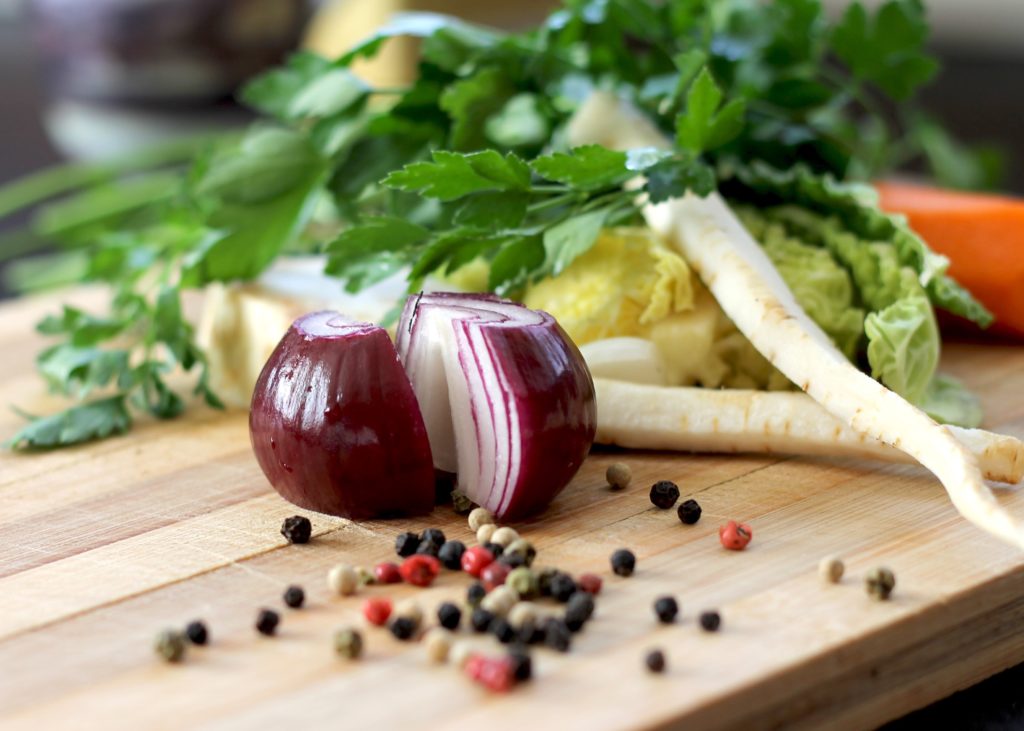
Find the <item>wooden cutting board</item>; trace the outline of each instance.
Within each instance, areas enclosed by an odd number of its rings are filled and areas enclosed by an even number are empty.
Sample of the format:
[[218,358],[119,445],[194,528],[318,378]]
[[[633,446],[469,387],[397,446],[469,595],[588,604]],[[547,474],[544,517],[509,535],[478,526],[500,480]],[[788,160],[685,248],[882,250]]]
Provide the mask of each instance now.
[[[448,572],[429,590],[371,586],[355,598],[329,597],[324,581],[327,568],[340,562],[369,565],[392,558],[395,534],[434,525],[465,541],[471,537],[464,521],[442,508],[423,520],[361,523],[314,515],[315,539],[306,546],[287,546],[278,532],[282,519],[299,511],[275,496],[249,451],[245,416],[196,410],[177,422],[143,423],[125,437],[47,455],[0,455],[0,727],[7,729],[315,728],[520,729],[531,727],[571,729],[868,727],[915,709],[1024,659],[1024,557],[960,520],[938,483],[919,468],[853,461],[772,457],[597,453],[545,515],[516,527],[540,549],[538,562],[606,577],[596,615],[566,656],[539,648],[534,654],[536,680],[504,696],[489,695],[450,667],[429,665],[420,646],[400,643],[382,630],[366,629],[367,655],[355,664],[333,656],[329,641],[335,627],[361,623],[359,607],[365,596],[416,597],[429,612],[441,600],[462,598],[466,576]],[[991,427],[1024,436],[1024,347],[961,344],[947,348],[945,366],[983,396]],[[51,407],[30,367],[41,342],[29,325],[57,302],[46,297],[0,307],[0,403],[42,410]],[[213,642],[174,667],[157,660],[150,646],[155,632],[197,618],[207,621]],[[657,479],[673,479],[705,508],[703,520],[691,527],[650,505],[646,489]],[[891,566],[899,581],[892,602],[869,601],[861,584],[867,569]],[[731,518],[751,523],[755,539],[746,552],[727,552],[718,545],[717,526]],[[830,552],[844,556],[848,575],[839,586],[823,585],[816,572],[817,561]],[[633,466],[634,484],[623,492],[609,492],[602,477],[608,464],[621,458]],[[676,595],[683,618],[673,626],[656,625],[650,605],[661,594]],[[612,576],[607,559],[614,548],[634,549],[639,567],[631,579]],[[278,638],[258,637],[251,626],[261,606],[283,611]],[[643,671],[642,655],[654,646],[666,650],[670,671],[658,678]],[[308,608],[285,611],[280,594],[292,582],[307,588]],[[724,625],[718,634],[701,633],[694,616],[704,608],[719,608]],[[1024,494],[1009,488],[998,491],[1009,509],[1024,513]],[[0,434],[10,435],[19,418],[0,410]]]

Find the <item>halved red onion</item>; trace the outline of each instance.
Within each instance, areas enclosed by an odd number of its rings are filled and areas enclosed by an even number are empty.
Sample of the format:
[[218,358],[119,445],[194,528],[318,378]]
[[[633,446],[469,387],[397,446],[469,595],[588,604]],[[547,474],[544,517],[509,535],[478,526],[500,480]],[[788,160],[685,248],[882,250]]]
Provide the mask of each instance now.
[[310,510],[356,519],[426,513],[434,505],[434,473],[427,433],[412,388],[388,334],[376,325],[351,321],[334,312],[316,312],[298,319],[289,329],[266,364],[255,387],[250,415],[250,435],[257,460],[272,485],[285,499]]
[[544,508],[568,484],[588,453],[596,431],[595,392],[591,376],[579,351],[551,315],[491,296],[433,292],[409,297],[398,326],[397,347],[420,405],[437,469],[457,473],[459,488],[473,500],[506,520],[521,518]]

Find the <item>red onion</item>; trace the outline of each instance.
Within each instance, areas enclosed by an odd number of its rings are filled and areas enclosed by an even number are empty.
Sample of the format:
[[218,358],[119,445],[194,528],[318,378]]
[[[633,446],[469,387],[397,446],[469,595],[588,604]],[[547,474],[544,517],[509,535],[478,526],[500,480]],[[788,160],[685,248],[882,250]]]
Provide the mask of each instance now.
[[434,293],[409,297],[398,327],[397,347],[420,405],[437,469],[457,473],[459,487],[469,498],[505,519],[517,519],[541,510],[568,484],[588,453],[597,428],[594,384],[579,351],[551,315],[488,295]]
[[263,369],[255,387],[250,416],[250,435],[257,460],[272,485],[284,498],[306,509],[357,519],[428,512],[434,504],[434,473],[427,433],[414,394],[392,342],[384,330],[371,324],[353,322],[334,312],[318,312],[301,317],[289,329]]

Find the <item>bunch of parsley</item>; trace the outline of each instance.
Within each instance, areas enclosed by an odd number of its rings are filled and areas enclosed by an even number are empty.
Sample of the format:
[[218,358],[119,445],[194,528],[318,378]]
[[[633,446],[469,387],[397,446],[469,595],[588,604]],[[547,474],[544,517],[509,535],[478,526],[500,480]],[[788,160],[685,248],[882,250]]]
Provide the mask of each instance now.
[[[563,7],[530,32],[509,35],[433,14],[405,14],[336,61],[304,52],[247,85],[240,97],[263,117],[244,134],[190,146],[191,161],[183,166],[180,146],[117,165],[47,173],[0,190],[0,216],[58,194],[66,196],[36,212],[35,234],[61,244],[69,280],[110,285],[110,312],[98,317],[70,307],[40,323],[38,330],[61,340],[39,355],[38,368],[54,390],[83,401],[63,412],[32,420],[11,442],[19,448],[59,447],[128,430],[134,408],[162,419],[178,415],[186,402],[165,380],[172,371],[196,372],[194,391],[213,406],[219,403],[207,385],[205,359],[181,310],[181,291],[213,282],[254,279],[278,257],[296,251],[327,253],[327,270],[355,290],[407,268],[412,290],[431,272],[451,272],[482,256],[490,262],[490,289],[512,295],[531,279],[557,273],[593,244],[601,228],[635,219],[642,194],[657,202],[690,191],[704,196],[743,169],[790,170],[798,160],[804,175],[864,180],[899,165],[922,160],[949,185],[976,186],[985,181],[986,168],[910,103],[915,91],[935,75],[938,63],[924,50],[927,28],[920,0],[888,0],[872,15],[855,2],[835,25],[826,21],[819,0],[565,0]],[[595,89],[609,89],[629,99],[677,142],[674,150],[617,152],[597,146],[566,149],[565,128],[576,107]],[[349,70],[354,60],[373,56],[388,39],[401,34],[421,38],[417,77],[406,89],[374,89]],[[640,179],[643,186],[622,188],[627,179]]]

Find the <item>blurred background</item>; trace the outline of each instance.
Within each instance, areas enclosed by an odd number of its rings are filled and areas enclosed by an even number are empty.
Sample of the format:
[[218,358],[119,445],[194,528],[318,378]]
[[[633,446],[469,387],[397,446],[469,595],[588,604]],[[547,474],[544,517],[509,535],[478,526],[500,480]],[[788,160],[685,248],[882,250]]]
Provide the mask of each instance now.
[[[245,123],[248,114],[232,101],[238,84],[303,45],[331,56],[364,37],[396,11],[413,9],[446,12],[500,27],[515,28],[531,24],[548,12],[555,0],[229,0],[0,0],[0,185],[54,163],[71,160],[103,160],[137,149]],[[924,92],[923,104],[965,142],[997,144],[1005,159],[1004,190],[1024,195],[1024,86],[1024,0],[926,0],[933,28],[933,49],[944,63],[944,73]],[[1017,668],[896,723],[891,728],[1012,728],[1024,723],[1020,691],[1024,668]],[[399,45],[389,48],[364,74],[379,82],[394,82],[408,75],[411,47]],[[0,223],[0,297],[10,295],[8,277],[26,243],[12,233],[15,222]],[[840,13],[847,0],[826,0],[831,13]]]

